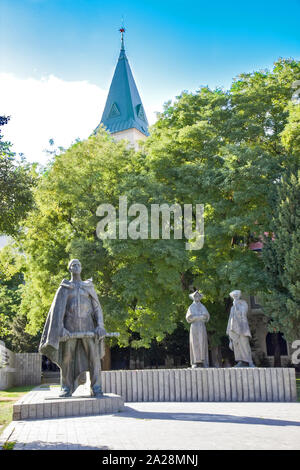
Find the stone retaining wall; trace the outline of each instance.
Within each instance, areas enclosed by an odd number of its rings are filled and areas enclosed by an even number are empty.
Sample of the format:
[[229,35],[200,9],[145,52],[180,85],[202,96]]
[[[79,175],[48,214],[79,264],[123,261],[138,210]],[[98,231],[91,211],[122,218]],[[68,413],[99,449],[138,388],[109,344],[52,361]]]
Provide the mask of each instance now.
[[41,382],[41,368],[42,356],[38,353],[14,353],[7,348],[2,344],[0,344],[0,390],[5,390],[14,386],[31,385],[39,385]]
[[15,353],[15,370],[16,368],[15,377],[15,386],[30,385],[39,385],[41,382],[41,372],[42,358],[41,354],[37,353]]
[[0,344],[0,390],[6,390],[14,385],[15,365],[15,356],[13,352],[6,348],[2,342]]
[[114,393],[122,396],[125,402],[160,401],[217,401],[272,402],[291,402],[296,401],[296,387],[295,370],[291,368],[210,368],[206,369],[189,369],[133,370],[101,371],[103,389],[104,393]]

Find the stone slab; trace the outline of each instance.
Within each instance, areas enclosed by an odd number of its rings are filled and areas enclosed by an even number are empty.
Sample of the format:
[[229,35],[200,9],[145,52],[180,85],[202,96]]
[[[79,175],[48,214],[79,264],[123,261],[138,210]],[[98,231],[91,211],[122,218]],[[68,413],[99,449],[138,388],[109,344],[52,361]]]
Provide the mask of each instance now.
[[121,396],[111,393],[104,393],[103,397],[99,398],[91,397],[87,395],[79,396],[81,395],[65,398],[59,398],[60,387],[42,386],[34,389],[25,395],[17,402],[13,406],[13,421],[32,419],[44,419],[75,416],[80,416],[99,415],[107,413],[118,413],[124,409],[124,401]]

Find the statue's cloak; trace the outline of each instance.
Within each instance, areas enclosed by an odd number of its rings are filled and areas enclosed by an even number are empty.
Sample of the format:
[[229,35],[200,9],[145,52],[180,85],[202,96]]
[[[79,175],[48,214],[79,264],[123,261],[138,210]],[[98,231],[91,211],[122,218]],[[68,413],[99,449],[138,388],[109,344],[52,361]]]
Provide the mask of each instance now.
[[[63,344],[60,340],[64,326],[64,320],[69,290],[73,288],[72,283],[67,280],[63,280],[56,293],[47,317],[41,339],[39,348],[39,352],[44,355],[61,368],[63,356]],[[89,370],[88,360],[80,340],[78,343],[74,360],[74,381],[78,378],[81,373]],[[81,285],[100,306],[99,301],[93,285],[91,281],[82,281]],[[99,340],[95,339],[99,346],[99,355],[100,359],[104,356],[105,350],[104,343],[104,339]]]
[[248,305],[246,301],[240,299],[234,302],[231,308],[230,314],[228,322],[226,334],[229,336],[229,348],[234,352],[234,356],[236,361],[241,361],[245,362],[252,363],[252,357],[251,350],[249,342],[249,338],[251,338],[251,334],[247,318]]
[[191,324],[189,342],[190,340],[190,356],[191,364],[196,364],[202,362],[208,367],[209,363],[208,343],[207,334],[206,330],[205,323],[209,321],[210,317],[209,313],[204,305],[200,302],[194,302],[189,306],[186,316],[187,322]]
[[247,316],[248,306],[246,301],[240,299],[232,305],[228,322],[226,334],[230,337],[232,332],[235,334],[245,336],[251,337],[251,333],[249,327]]

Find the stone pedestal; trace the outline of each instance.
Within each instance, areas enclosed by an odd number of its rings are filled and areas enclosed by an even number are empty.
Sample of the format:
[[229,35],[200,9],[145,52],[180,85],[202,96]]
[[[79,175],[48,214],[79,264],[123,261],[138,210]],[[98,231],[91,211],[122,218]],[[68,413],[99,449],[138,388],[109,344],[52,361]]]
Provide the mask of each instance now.
[[103,391],[121,395],[126,402],[169,401],[199,401],[260,402],[292,402],[297,400],[296,387],[295,369],[291,368],[201,368],[197,369],[159,369],[137,370],[103,371],[101,375]]
[[19,401],[14,404],[13,409],[13,420],[40,419],[58,418],[63,417],[97,415],[118,413],[124,409],[124,401],[122,397],[113,393],[105,393],[102,398],[93,398],[88,395],[90,394],[80,395],[80,386],[77,394],[69,398],[59,398],[60,386],[49,386],[45,385],[36,388],[22,397]]

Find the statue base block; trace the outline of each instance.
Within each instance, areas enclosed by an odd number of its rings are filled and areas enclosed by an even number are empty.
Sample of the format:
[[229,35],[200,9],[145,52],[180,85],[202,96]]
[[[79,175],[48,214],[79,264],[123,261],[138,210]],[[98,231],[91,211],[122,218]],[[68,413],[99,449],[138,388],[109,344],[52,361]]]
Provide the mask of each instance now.
[[243,367],[233,368],[213,368],[177,369],[117,370],[101,372],[101,381],[104,392],[122,395],[125,402],[161,402],[165,401],[178,402],[258,402],[297,402],[295,368],[262,368],[258,367],[252,368]]
[[25,395],[17,402],[13,405],[13,420],[41,419],[45,419],[65,417],[76,417],[92,415],[111,414],[118,413],[124,409],[124,401],[122,397],[113,393],[104,393],[101,398],[95,398],[88,395],[77,395],[66,398],[59,398],[60,386],[53,386],[41,385]]

